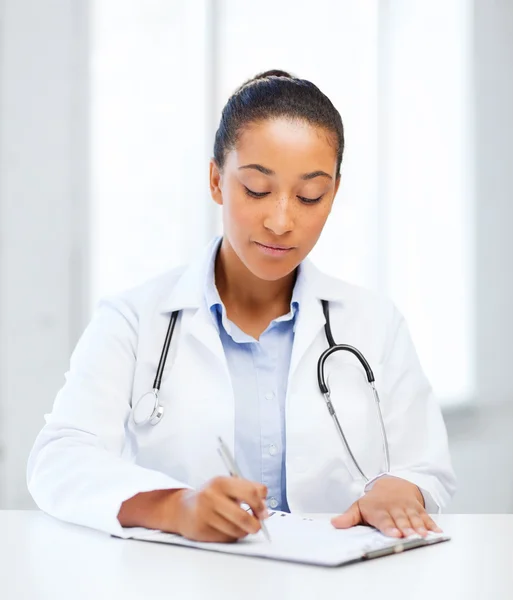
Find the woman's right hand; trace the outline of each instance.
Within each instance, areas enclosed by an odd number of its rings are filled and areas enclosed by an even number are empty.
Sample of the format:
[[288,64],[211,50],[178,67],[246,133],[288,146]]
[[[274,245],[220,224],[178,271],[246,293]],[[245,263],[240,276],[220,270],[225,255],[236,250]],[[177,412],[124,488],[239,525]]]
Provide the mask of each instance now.
[[[261,527],[259,519],[267,518],[268,514],[265,502],[267,489],[265,485],[234,477],[216,477],[199,490],[182,489],[173,491],[163,498],[160,515],[162,521],[161,530],[174,532],[192,540],[206,542],[231,542],[259,531]],[[246,503],[252,510],[254,515],[240,507],[240,503]]]

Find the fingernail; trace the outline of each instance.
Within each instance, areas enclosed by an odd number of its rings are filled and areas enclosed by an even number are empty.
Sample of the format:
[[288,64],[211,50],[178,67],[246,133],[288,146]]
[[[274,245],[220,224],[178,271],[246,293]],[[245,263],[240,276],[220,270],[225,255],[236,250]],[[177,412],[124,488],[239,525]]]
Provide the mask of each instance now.
[[418,529],[418,533],[423,536],[426,536],[427,534],[427,530],[421,527],[421,528]]
[[410,528],[407,528],[403,530],[403,533],[407,536],[415,535],[417,532]]
[[397,528],[389,528],[385,530],[385,534],[391,537],[398,537],[402,534],[401,533]]

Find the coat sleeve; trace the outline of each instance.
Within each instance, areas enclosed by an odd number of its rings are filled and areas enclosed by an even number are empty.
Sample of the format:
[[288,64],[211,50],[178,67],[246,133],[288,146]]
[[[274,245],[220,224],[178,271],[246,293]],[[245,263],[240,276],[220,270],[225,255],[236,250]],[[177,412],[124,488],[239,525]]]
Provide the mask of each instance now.
[[[388,438],[390,455],[390,475],[407,480],[419,487],[424,497],[427,512],[438,513],[447,506],[455,491],[456,484],[449,453],[447,434],[441,411],[428,381],[422,369],[405,320],[396,308],[392,307],[392,326],[385,354],[382,372],[382,381],[376,383],[380,396],[384,422]],[[369,490],[380,475],[367,483],[365,491]]]
[[138,493],[152,490],[184,488],[190,487],[158,471],[143,468],[122,457],[125,440],[125,425],[130,413],[130,403],[136,359],[138,321],[136,314],[123,300],[102,301],[78,343],[72,355],[64,386],[58,393],[51,413],[45,416],[46,423],[36,440],[28,461],[27,476],[28,488],[40,509],[60,519],[101,530],[121,537],[125,535],[117,517],[122,502]]

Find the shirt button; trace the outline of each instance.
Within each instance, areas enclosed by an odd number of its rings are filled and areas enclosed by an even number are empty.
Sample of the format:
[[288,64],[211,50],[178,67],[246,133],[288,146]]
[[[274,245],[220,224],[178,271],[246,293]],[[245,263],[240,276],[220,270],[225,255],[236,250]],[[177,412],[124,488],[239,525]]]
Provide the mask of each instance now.
[[274,392],[267,392],[265,395],[265,399],[269,401],[270,401],[274,399]]
[[278,505],[276,498],[272,497],[269,500],[269,504],[271,508],[275,509]]
[[277,449],[276,445],[272,444],[270,444],[268,449],[269,453],[271,456],[275,456],[277,453]]

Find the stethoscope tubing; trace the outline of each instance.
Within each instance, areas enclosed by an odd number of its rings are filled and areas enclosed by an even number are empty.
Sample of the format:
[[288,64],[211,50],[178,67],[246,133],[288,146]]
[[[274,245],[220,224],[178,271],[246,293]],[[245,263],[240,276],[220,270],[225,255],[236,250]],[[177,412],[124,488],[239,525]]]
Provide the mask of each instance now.
[[340,435],[347,452],[358,471],[364,480],[368,482],[370,479],[367,477],[353,453],[351,449],[337,415],[331,399],[330,391],[325,378],[325,364],[327,359],[335,353],[339,351],[344,351],[349,352],[356,357],[365,371],[370,388],[371,387],[376,408],[378,414],[385,458],[386,472],[390,472],[390,465],[389,446],[380,403],[379,395],[375,386],[375,378],[372,370],[368,362],[362,353],[358,349],[353,346],[345,344],[336,344],[332,334],[329,312],[329,306],[326,300],[321,301],[325,318],[325,331],[329,346],[320,356],[317,365],[317,374],[319,389],[323,395],[330,414]]
[[[325,364],[328,358],[338,351],[350,352],[356,357],[365,371],[370,388],[371,387],[379,419],[385,457],[386,472],[390,472],[389,446],[378,394],[375,385],[375,379],[371,368],[364,356],[356,347],[345,344],[336,344],[331,331],[328,301],[322,300],[322,306],[325,318],[325,331],[329,346],[319,357],[317,365],[317,376],[319,388],[325,400],[328,410],[348,454],[363,479],[369,481],[352,451],[331,400],[330,391],[325,378]],[[162,378],[176,324],[180,311],[174,311],[171,315],[156,373],[152,391],[142,396],[139,402],[148,395],[153,396],[154,400],[153,411],[148,417],[135,422],[138,426],[147,424],[156,425],[161,421],[164,413],[164,408],[159,401],[159,395]]]

